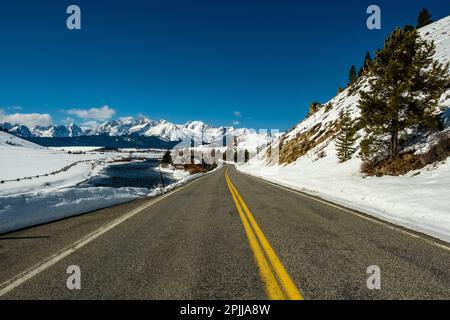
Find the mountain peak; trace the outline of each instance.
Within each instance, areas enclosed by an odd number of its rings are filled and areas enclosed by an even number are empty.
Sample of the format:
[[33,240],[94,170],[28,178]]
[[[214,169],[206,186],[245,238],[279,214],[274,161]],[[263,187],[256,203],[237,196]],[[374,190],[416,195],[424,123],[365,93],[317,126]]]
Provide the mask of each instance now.
[[[54,138],[104,135],[111,136],[135,136],[156,137],[162,140],[173,142],[185,140],[193,140],[199,143],[204,143],[208,144],[216,142],[222,142],[225,135],[235,135],[241,141],[248,141],[244,136],[248,135],[250,131],[244,128],[236,129],[232,127],[212,127],[201,121],[189,121],[183,125],[178,125],[166,120],[155,121],[143,116],[134,117],[126,117],[115,120],[109,120],[93,128],[84,130],[74,123],[66,125],[42,126],[37,126],[30,130],[25,126],[9,124],[0,124],[0,126],[8,130],[15,135],[23,137]],[[259,135],[262,137],[261,142],[271,138],[266,135]],[[253,148],[250,144],[248,148]]]
[[190,121],[183,125],[183,127],[188,129],[195,130],[203,130],[209,127],[204,122],[200,121],[196,120],[198,121]]

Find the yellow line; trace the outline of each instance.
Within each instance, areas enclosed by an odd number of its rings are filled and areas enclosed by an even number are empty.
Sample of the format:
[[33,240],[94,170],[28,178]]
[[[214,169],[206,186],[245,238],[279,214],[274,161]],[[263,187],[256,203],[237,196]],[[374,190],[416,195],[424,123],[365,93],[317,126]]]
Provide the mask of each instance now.
[[[234,185],[232,183],[228,175],[228,171],[226,171],[225,176],[229,187],[237,206],[239,211],[239,207],[244,211],[247,217],[269,260],[272,267],[277,275],[281,285],[286,293],[288,298],[292,300],[303,300],[303,297],[284,267],[273,249],[254,218],[245,202],[238,192]],[[238,202],[235,201],[237,197]]]
[[252,230],[248,221],[242,209],[230,184],[232,184],[226,176],[226,181],[230,190],[232,196],[237,208],[249,241],[250,246],[254,254],[256,262],[257,262],[262,280],[265,284],[268,297],[272,300],[284,300],[285,298],[281,289],[272,271],[266,258],[259,245],[255,235]]

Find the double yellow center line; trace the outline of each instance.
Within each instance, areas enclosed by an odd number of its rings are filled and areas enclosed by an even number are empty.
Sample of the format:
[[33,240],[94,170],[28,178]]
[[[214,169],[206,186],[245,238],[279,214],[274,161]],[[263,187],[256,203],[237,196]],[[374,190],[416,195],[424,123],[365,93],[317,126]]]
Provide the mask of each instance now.
[[252,250],[259,269],[260,275],[265,285],[268,298],[272,300],[282,300],[286,299],[295,300],[303,300],[303,297],[297,288],[278,257],[252,215],[246,204],[229,178],[227,169],[225,172],[225,178],[231,194],[236,206],[241,219]]

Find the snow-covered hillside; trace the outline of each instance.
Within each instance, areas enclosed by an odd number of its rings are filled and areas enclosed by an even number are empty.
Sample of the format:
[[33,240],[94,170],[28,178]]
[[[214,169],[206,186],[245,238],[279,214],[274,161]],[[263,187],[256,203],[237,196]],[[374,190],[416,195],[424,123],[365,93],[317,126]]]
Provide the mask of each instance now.
[[124,157],[124,154],[116,153],[102,153],[87,152],[84,154],[68,154],[70,153],[55,150],[47,149],[7,133],[0,131],[0,182],[0,197],[22,193],[48,191],[72,186],[88,178],[110,161]]
[[[361,90],[368,90],[368,80],[363,77],[354,86],[347,89],[326,103],[317,111],[280,138],[280,142],[274,146],[280,150],[280,164],[273,164],[264,153],[253,159],[248,164],[237,167],[242,171],[260,177],[297,189],[302,190],[363,211],[440,238],[450,242],[450,187],[450,160],[435,164],[401,177],[388,177],[376,178],[364,177],[360,172],[362,162],[357,151],[349,162],[339,163],[336,153],[334,138],[339,131],[339,118],[342,111],[349,110],[352,118],[359,118],[358,102]],[[420,34],[428,40],[434,40],[436,45],[436,59],[442,62],[450,61],[450,16],[420,29]],[[445,110],[442,114],[443,122],[447,127],[443,134],[450,134],[450,89],[440,98],[440,104]],[[432,136],[414,146],[412,151],[421,152],[428,149],[435,141],[436,136]]]
[[450,53],[450,16],[442,19],[420,29],[419,30],[420,34],[425,38],[430,41],[434,41],[436,45],[436,50],[435,59],[441,62],[445,62],[449,61]]
[[[298,158],[283,158],[283,152],[292,153],[286,147],[292,141],[295,145],[306,139],[308,140],[308,146],[302,150],[296,150],[300,156],[309,151],[318,151],[333,140],[334,136],[338,129],[337,125],[340,113],[345,110],[349,110],[352,117],[355,119],[359,117],[359,113],[358,102],[360,98],[360,92],[367,90],[369,86],[367,78],[363,77],[359,81],[355,86],[347,89],[326,103],[316,112],[300,123],[292,130],[282,137],[281,142],[281,162],[290,163]],[[445,63],[450,61],[450,16],[418,30],[425,39],[435,41],[436,47],[435,59],[441,62]],[[445,108],[450,108],[450,89],[440,98],[440,105]],[[448,111],[444,111],[443,116],[448,117]],[[310,157],[312,152],[309,152]]]
[[12,149],[14,149],[11,147],[19,147],[33,149],[42,149],[44,148],[40,146],[31,142],[25,140],[11,134],[1,131],[0,132],[0,148],[2,152],[7,152]]
[[[0,234],[36,224],[43,223],[110,206],[129,201],[138,198],[156,194],[163,191],[159,189],[151,190],[141,188],[77,187],[78,184],[96,175],[100,174],[102,169],[129,155],[128,153],[108,152],[110,153],[94,152],[93,148],[66,148],[65,151],[47,149],[0,130]],[[141,152],[137,155],[140,159],[145,158],[151,159],[162,157],[160,152]],[[179,177],[180,181],[173,185],[167,186],[167,190],[192,178],[185,175]],[[74,151],[84,151],[76,155]]]

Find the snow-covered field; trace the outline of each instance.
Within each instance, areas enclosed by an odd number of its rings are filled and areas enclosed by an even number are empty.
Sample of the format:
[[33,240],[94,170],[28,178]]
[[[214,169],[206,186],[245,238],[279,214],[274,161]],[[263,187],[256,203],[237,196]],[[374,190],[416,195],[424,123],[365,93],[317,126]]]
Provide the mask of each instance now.
[[[269,162],[265,155],[254,158],[247,164],[238,166],[238,170],[285,186],[312,194],[406,227],[413,229],[450,242],[450,159],[400,177],[364,177],[360,172],[361,160],[356,153],[351,160],[345,163],[338,163],[333,137],[330,136],[290,164],[284,165],[276,165]],[[368,86],[367,79],[362,79],[358,91],[351,93],[349,88],[323,105],[329,105],[329,109],[324,107],[300,123],[282,138],[284,144],[310,134],[309,141],[319,140],[319,136],[331,129],[338,120],[342,110],[349,110],[353,118],[358,118],[359,114],[358,104],[361,90],[366,90]],[[450,60],[450,16],[420,29],[421,35],[429,40],[434,40],[436,45],[436,59],[444,63]],[[445,110],[442,116],[444,124],[447,128],[443,131],[450,135],[450,89],[440,98],[440,104]],[[412,146],[412,150],[418,153],[426,152],[436,137],[430,136],[428,140]],[[315,130],[319,126],[321,130]]]
[[[129,153],[109,152],[93,152],[93,148],[71,148],[71,151],[83,151],[83,154],[69,154],[67,148],[63,148],[66,152],[44,148],[11,135],[0,130],[0,234],[26,227],[52,221],[130,201],[137,198],[156,195],[169,190],[196,177],[177,170],[169,172],[178,181],[174,184],[164,188],[156,188],[152,190],[140,188],[109,188],[101,187],[81,188],[75,187],[80,183],[96,175],[107,166],[119,164],[120,159],[128,157]],[[161,157],[161,152],[137,153],[135,157],[152,159]]]
[[[14,195],[19,193],[40,192],[46,192],[68,187],[73,186],[89,178],[109,163],[125,158],[128,154],[112,153],[98,153],[74,154],[37,147],[26,147],[12,146],[5,144],[0,146],[0,182],[0,196]],[[5,132],[0,132],[0,136],[4,136]]]

